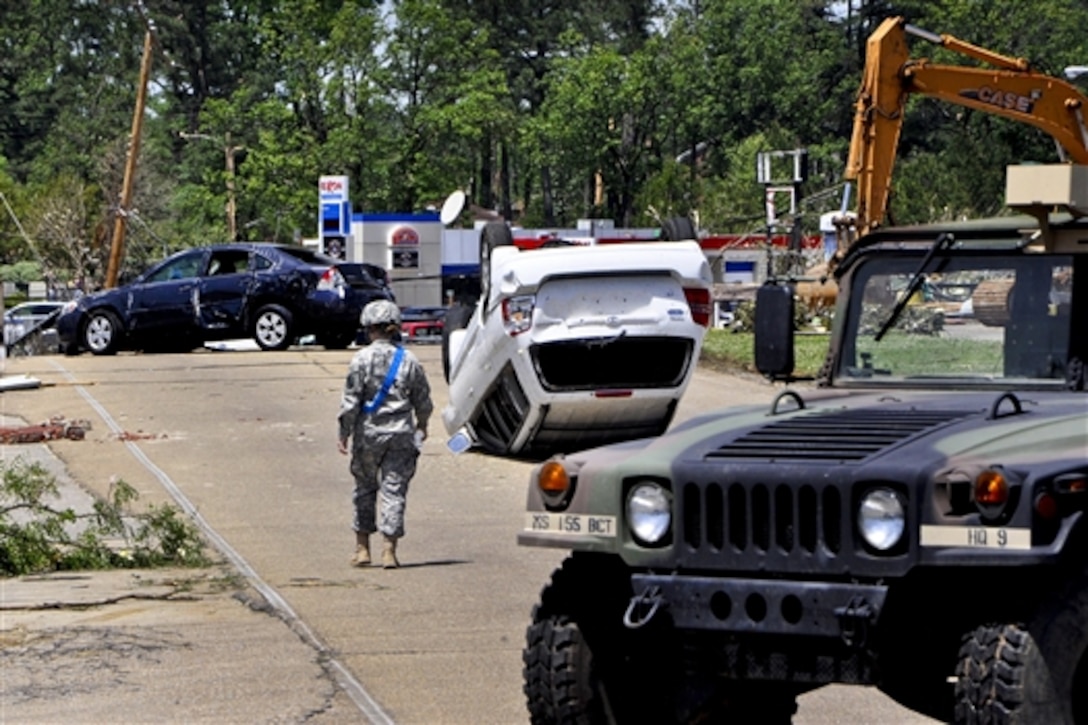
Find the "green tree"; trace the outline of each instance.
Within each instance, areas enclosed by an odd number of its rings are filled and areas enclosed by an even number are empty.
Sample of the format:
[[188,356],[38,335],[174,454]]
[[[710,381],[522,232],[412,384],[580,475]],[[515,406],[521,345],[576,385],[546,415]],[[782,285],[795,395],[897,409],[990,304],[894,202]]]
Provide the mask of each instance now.
[[516,109],[517,135],[482,144],[476,182],[476,198],[483,207],[493,208],[496,198],[507,219],[512,215],[513,195],[517,195],[523,208],[538,208],[535,218],[550,227],[558,223],[556,205],[566,203],[567,192],[556,187],[585,184],[584,179],[570,180],[570,173],[555,166],[539,146],[539,130],[534,118],[541,110],[549,94],[549,75],[556,63],[573,54],[587,52],[591,47],[601,46],[616,49],[622,54],[634,53],[652,34],[655,3],[649,0],[618,3],[602,0],[443,0],[448,8],[486,30],[489,46],[495,51],[509,91],[511,107]]
[[439,202],[452,188],[462,188],[467,180],[473,178],[476,154],[490,156],[494,144],[500,144],[511,132],[511,105],[497,52],[488,43],[487,29],[481,29],[468,18],[448,10],[439,0],[401,0],[395,4],[396,24],[385,52],[389,72],[387,94],[396,101],[396,115],[400,139],[395,167],[398,176],[390,178],[396,208],[412,210],[423,204]]

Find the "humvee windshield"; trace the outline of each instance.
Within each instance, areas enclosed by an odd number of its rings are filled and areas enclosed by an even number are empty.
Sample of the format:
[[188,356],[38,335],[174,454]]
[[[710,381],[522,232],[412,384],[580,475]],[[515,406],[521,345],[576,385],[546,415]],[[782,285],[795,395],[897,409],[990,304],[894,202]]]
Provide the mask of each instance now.
[[[959,387],[1001,384],[1059,386],[1065,382],[1070,336],[1070,308],[1073,273],[1072,258],[1065,256],[956,255],[952,253],[935,256],[923,271],[921,282],[904,306],[899,305],[920,265],[919,257],[875,257],[864,263],[854,275],[837,374],[838,382],[863,381],[868,385],[923,380],[926,385],[945,383]],[[887,325],[884,336],[877,334]]]

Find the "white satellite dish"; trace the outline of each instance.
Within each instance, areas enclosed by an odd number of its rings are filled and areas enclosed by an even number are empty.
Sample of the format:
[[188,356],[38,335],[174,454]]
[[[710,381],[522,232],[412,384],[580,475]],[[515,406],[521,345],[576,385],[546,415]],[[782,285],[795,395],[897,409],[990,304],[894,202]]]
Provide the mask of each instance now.
[[458,218],[464,207],[466,199],[465,193],[461,190],[456,190],[447,197],[442,206],[440,214],[440,220],[443,225],[448,225],[454,222]]

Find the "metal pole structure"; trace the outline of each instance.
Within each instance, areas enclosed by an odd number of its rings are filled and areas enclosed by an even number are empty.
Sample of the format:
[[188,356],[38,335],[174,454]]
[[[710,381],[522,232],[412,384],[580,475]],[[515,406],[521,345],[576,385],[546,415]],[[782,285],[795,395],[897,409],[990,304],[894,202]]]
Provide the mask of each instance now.
[[116,214],[105,287],[112,288],[116,286],[123,256],[126,217],[129,211],[139,150],[152,54],[153,37],[151,31],[147,30],[145,37],[139,84],[129,144],[120,202]]

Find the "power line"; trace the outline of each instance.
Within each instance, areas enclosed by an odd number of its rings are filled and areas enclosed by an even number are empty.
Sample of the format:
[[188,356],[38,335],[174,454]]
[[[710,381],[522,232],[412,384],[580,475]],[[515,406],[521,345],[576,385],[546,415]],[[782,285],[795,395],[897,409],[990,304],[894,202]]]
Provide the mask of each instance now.
[[20,233],[27,243],[30,248],[32,253],[40,264],[44,266],[44,261],[36,244],[27,233],[18,218],[3,192],[0,192],[0,198]]

